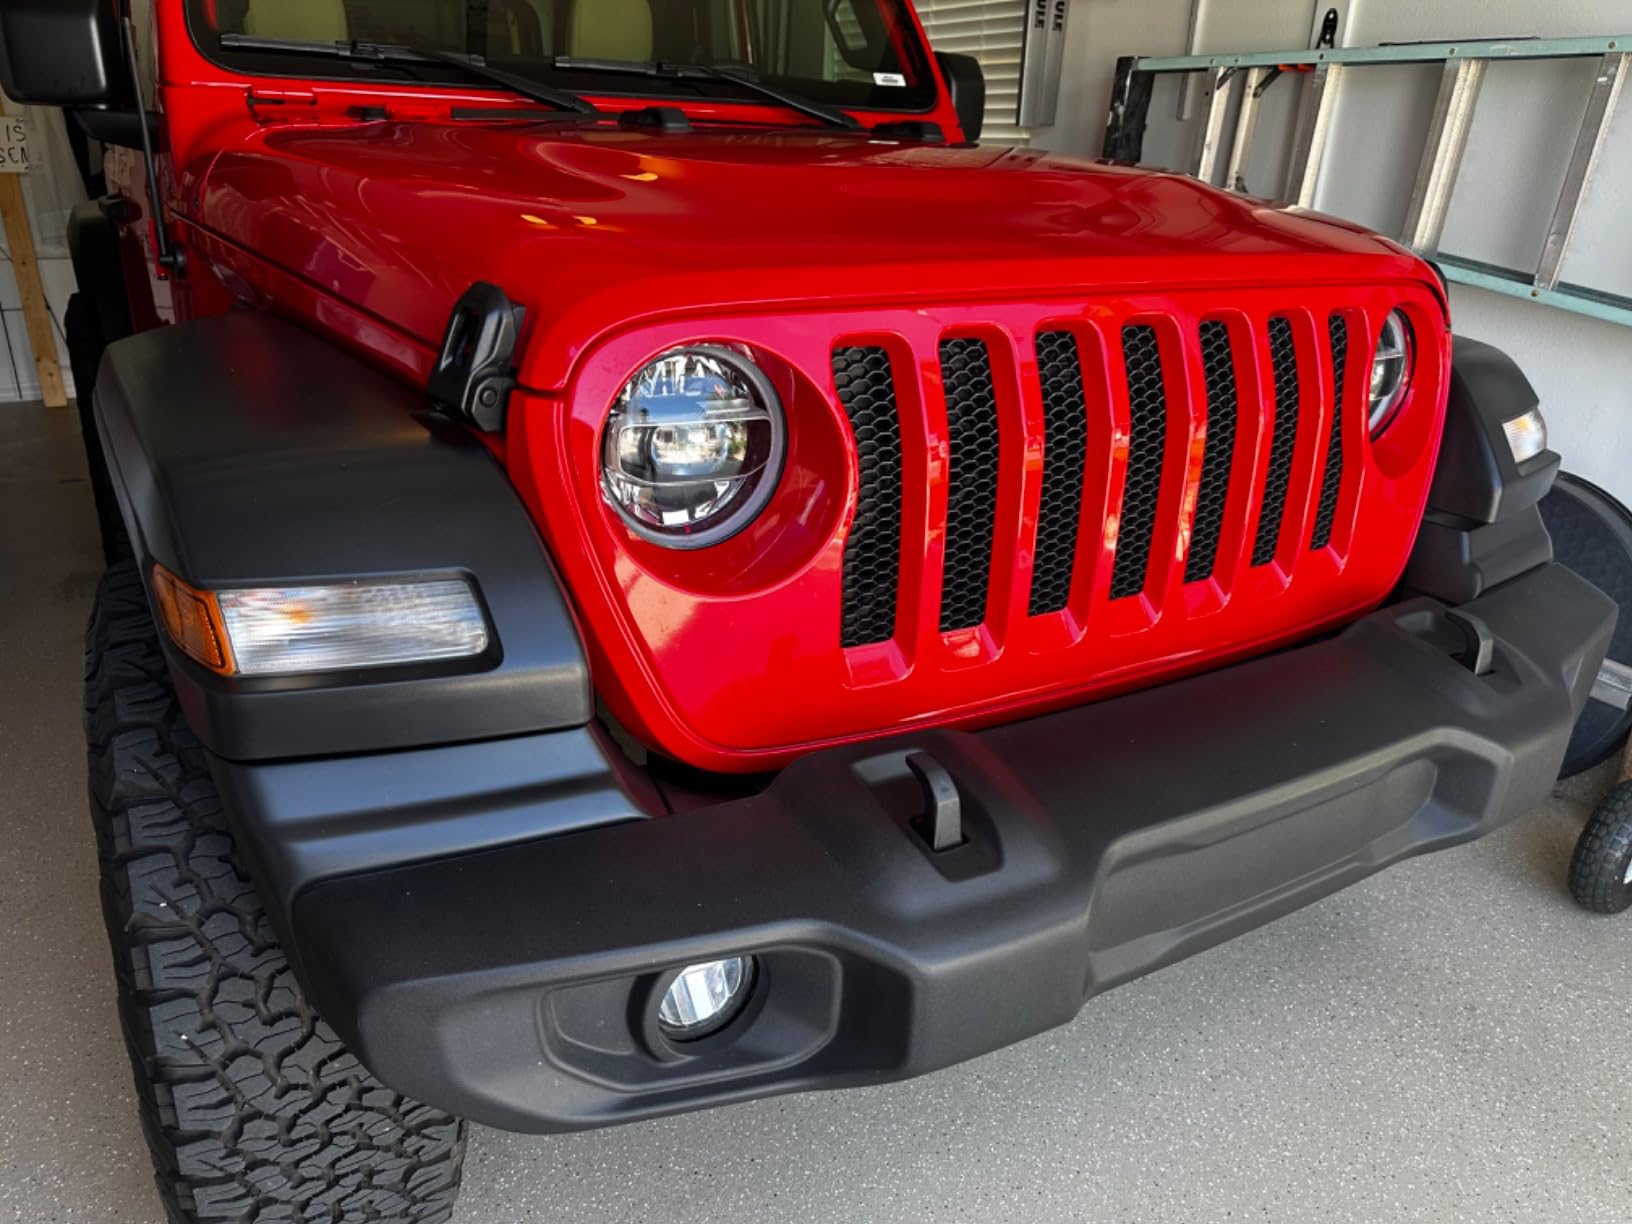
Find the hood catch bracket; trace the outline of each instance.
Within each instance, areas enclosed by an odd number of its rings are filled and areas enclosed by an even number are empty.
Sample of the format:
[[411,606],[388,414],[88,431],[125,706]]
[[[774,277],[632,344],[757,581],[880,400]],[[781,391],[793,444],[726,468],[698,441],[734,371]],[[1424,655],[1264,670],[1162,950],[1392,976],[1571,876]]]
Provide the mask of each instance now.
[[510,395],[518,385],[515,359],[526,310],[512,303],[500,286],[478,281],[455,304],[427,388],[430,398],[448,414],[486,433],[503,432]]

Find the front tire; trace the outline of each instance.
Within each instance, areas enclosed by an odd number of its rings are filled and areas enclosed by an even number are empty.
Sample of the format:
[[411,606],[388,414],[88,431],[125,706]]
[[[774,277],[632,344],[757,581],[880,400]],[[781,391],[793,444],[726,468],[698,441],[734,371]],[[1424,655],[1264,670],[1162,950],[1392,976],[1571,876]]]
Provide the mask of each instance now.
[[466,1137],[461,1120],[396,1094],[371,1076],[308,1005],[271,928],[252,881],[240,864],[204,752],[181,719],[137,569],[128,561],[109,570],[100,587],[87,636],[85,682],[92,815],[99,847],[104,912],[113,948],[120,1011],[135,1079],[142,1126],[154,1160],[157,1182],[171,1224],[231,1221],[235,1224],[361,1224],[365,1221],[440,1224],[450,1218],[460,1179]]

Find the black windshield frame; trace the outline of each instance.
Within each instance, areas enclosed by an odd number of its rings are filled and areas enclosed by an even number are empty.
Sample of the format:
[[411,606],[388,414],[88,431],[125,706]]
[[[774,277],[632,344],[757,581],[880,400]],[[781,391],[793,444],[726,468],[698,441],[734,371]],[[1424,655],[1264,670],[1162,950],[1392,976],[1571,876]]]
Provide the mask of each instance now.
[[[222,47],[219,30],[210,21],[211,0],[184,0],[190,35],[199,52],[213,65],[245,76],[324,81],[365,89],[371,86],[452,88],[497,91],[450,66],[408,64],[260,52]],[[907,52],[906,85],[823,80],[755,71],[760,80],[834,109],[920,116],[935,110],[941,99],[929,49],[922,40],[905,0],[875,0],[881,21],[899,28]],[[493,61],[508,71],[578,95],[684,104],[766,105],[762,96],[726,81],[656,75],[644,77],[557,68],[552,55],[536,60],[509,58]]]

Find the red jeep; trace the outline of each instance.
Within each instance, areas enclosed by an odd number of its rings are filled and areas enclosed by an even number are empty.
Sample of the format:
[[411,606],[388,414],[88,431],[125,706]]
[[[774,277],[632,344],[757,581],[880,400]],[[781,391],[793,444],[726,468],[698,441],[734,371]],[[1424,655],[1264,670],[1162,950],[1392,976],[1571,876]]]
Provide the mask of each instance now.
[[979,68],[930,49],[908,0],[147,0],[0,0],[3,87],[17,99],[63,106],[109,150],[109,194],[75,215],[74,355],[112,556],[86,645],[91,785],[123,1015],[160,1187],[173,1220],[446,1220],[459,1179],[464,1119],[533,1132],[600,1126],[779,1093],[916,1076],[1065,1023],[1091,996],[1310,902],[1405,857],[1477,838],[1545,797],[1612,631],[1613,605],[1553,563],[1536,505],[1557,472],[1531,388],[1502,353],[1450,335],[1445,288],[1430,264],[1353,225],[1224,193],[1175,175],[982,146]]

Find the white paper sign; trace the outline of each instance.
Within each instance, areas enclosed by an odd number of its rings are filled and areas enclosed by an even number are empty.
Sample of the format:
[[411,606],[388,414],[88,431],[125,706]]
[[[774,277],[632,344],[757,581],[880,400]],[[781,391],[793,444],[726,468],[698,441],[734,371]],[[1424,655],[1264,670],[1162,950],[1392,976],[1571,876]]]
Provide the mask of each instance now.
[[28,134],[26,121],[20,116],[0,116],[0,174],[27,174],[31,169],[28,150]]

